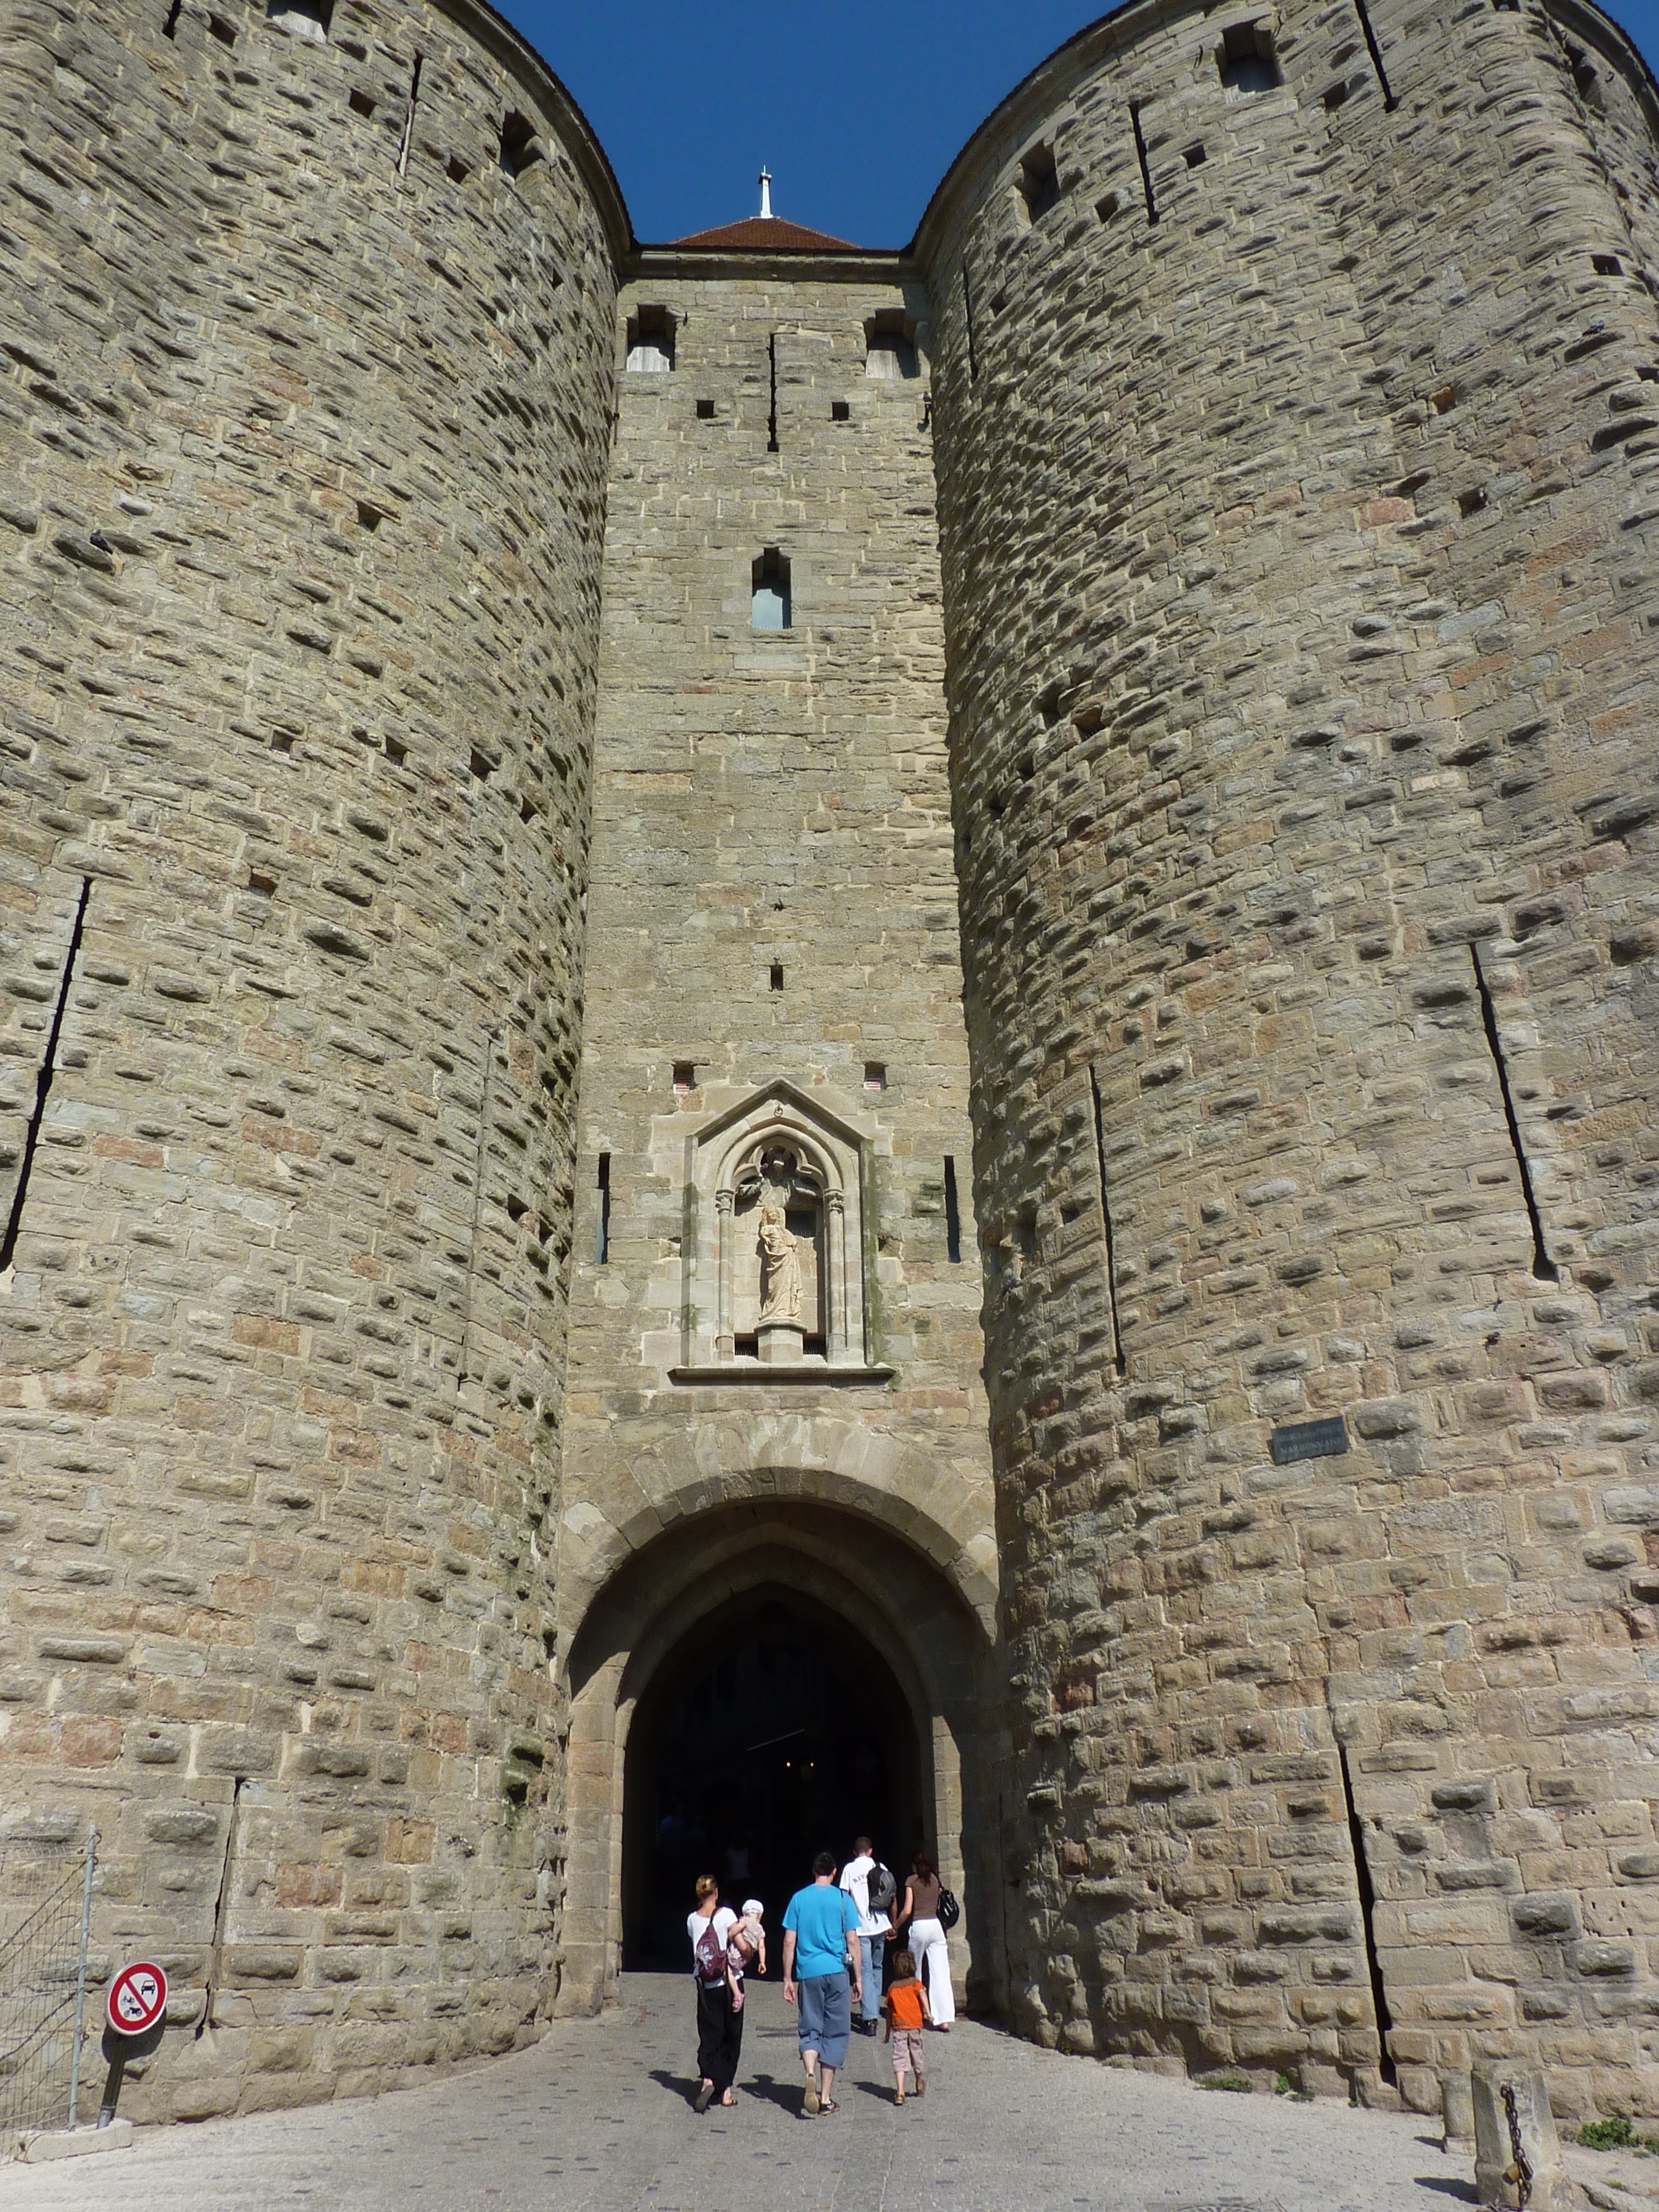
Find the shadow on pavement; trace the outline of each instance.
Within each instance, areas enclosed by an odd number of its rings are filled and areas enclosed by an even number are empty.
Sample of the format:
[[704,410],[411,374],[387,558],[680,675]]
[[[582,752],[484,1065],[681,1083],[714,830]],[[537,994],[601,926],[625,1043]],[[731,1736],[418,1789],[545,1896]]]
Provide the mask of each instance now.
[[799,2114],[802,2109],[804,2084],[799,2076],[786,2083],[768,2074],[757,2074],[745,2080],[740,2078],[737,2085],[739,2095],[746,2094],[793,2114]]
[[1415,2185],[1420,2189],[1437,2193],[1468,2203],[1479,2203],[1480,2200],[1476,2189],[1471,2182],[1457,2179],[1419,2176],[1415,2178]]

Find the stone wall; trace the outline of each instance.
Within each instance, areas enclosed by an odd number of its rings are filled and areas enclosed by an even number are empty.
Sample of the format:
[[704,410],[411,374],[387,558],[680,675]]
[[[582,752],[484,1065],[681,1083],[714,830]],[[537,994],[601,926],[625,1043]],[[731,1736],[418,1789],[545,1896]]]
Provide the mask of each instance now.
[[[893,1656],[917,1646],[922,1736],[943,1731],[931,1828],[958,1879],[963,1814],[950,1771],[959,1757],[982,1769],[968,1664],[994,1618],[995,1559],[977,1319],[981,1289],[971,1218],[951,1253],[945,1164],[954,1161],[965,1216],[969,1193],[968,1083],[945,766],[943,650],[921,304],[889,263],[736,264],[666,251],[651,257],[619,301],[617,346],[651,309],[673,318],[673,368],[624,373],[610,488],[561,1583],[567,1638],[574,1639],[597,1595],[654,1543],[659,1565],[629,1620],[665,1611],[699,1544],[713,1545],[701,1602],[712,1608],[727,1586],[731,1511],[768,1508],[766,1530],[830,1603],[872,1607]],[[787,1380],[687,1367],[714,1347],[709,1191],[696,1192],[691,1147],[778,1083],[867,1150],[866,1321],[839,1367],[821,1354]],[[577,1748],[584,1916],[567,1930],[574,1988],[595,2002],[616,1968],[617,1832],[631,1628],[607,1643]],[[754,565],[770,547],[789,562],[792,623],[772,633],[751,626]],[[867,325],[907,319],[921,347],[913,374],[867,375]],[[911,1594],[921,1562],[935,1577],[927,1605]]]
[[556,83],[496,18],[466,5],[294,9],[26,0],[9,13],[0,88],[11,176],[0,226],[9,280],[1,319],[0,1224],[15,1223],[0,1263],[5,1607],[0,1636],[0,1797],[8,1833],[102,1833],[94,1950],[161,1957],[173,1978],[174,2032],[131,2102],[141,2118],[301,2100],[514,2042],[551,1996],[562,1862],[549,1513],[556,1474],[614,268],[629,235],[608,168]]
[[[1536,2049],[1562,2109],[1653,2110],[1659,1859],[1652,1823],[1659,1493],[1654,1489],[1654,1017],[1659,921],[1653,744],[1653,101],[1645,73],[1604,20],[1584,8],[1419,9],[1371,0],[1375,59],[1352,6],[1127,10],[1074,41],[1003,104],[951,173],[918,240],[932,295],[951,738],[993,1420],[1024,1883],[1009,1960],[1023,2026],[1064,2045],[1384,2093],[1380,2063],[1419,2108],[1474,2055]],[[1346,1452],[1277,1463],[1274,1428],[1341,1416]]]

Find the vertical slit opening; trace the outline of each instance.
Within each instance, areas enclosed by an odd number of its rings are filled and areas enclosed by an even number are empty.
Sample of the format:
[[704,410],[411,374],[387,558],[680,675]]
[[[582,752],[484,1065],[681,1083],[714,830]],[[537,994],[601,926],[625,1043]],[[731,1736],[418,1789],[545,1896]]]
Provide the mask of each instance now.
[[216,1905],[203,2008],[193,2033],[198,2041],[214,2023],[214,2011],[220,1978],[238,1834],[240,1801],[247,1778],[235,1777],[227,1830],[220,1887]]
[[964,313],[964,323],[970,382],[977,379],[976,347],[971,289],[967,264],[964,258],[961,270]]
[[611,1153],[607,1151],[599,1152],[597,1177],[599,1200],[595,1258],[598,1264],[608,1264],[611,1216]]
[[83,881],[54,1011],[37,1079],[35,1103],[27,1130],[11,1208],[0,1251],[0,1274],[9,1269],[13,1262],[37,1148],[56,1068],[58,1050],[76,961],[82,940],[84,921],[93,882],[87,877]]
[[412,142],[422,63],[422,56],[417,51],[413,60],[404,120],[397,157],[397,172],[400,177],[406,175]]
[[1120,1377],[1127,1372],[1127,1362],[1122,1342],[1115,1280],[1114,1232],[1108,1190],[1103,1110],[1096,1069],[1091,1062],[1089,1069],[1103,1228],[1103,1252],[1115,1368]]
[[177,28],[182,9],[182,0],[171,0],[163,25],[163,35],[171,40],[176,40]]
[[1397,2084],[1397,2071],[1388,2042],[1393,2026],[1376,1942],[1374,1924],[1375,1895],[1365,1850],[1363,1828],[1355,1802],[1346,1747],[1337,1746],[1360,1910],[1364,1947],[1379,2039],[1379,2069],[1383,2081],[1391,2087]]
[[1129,111],[1137,159],[1141,177],[1148,222],[1155,224],[1159,219],[1142,123],[1140,103],[1132,101]]
[[1385,109],[1392,111],[1397,107],[1398,101],[1391,88],[1379,43],[1375,32],[1365,0],[1354,0],[1355,8],[1375,74],[1383,95]]
[[779,451],[777,406],[776,337],[775,332],[769,335],[769,362],[770,393],[768,451],[774,453]]
[[944,1161],[944,1176],[947,1256],[950,1263],[959,1263],[961,1260],[961,1220],[957,1183],[954,1158],[947,1155]]
[[1499,1034],[1494,1004],[1482,968],[1477,946],[1471,943],[1470,950],[1486,1036],[1498,1076],[1509,1134],[1523,1194],[1534,1241],[1533,1274],[1537,1280],[1559,1283],[1561,1271],[1548,1255],[1542,1222],[1523,1146]]

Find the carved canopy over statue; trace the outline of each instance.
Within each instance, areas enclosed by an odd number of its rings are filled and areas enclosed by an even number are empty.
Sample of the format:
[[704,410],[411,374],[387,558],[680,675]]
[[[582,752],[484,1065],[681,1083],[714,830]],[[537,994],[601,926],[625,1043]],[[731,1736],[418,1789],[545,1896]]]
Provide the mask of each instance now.
[[871,1140],[829,1104],[780,1079],[711,1117],[690,1139],[686,1165],[692,1192],[702,1199],[686,1254],[685,1378],[714,1367],[734,1375],[753,1363],[805,1376],[818,1363],[850,1375],[888,1372],[870,1365],[866,1338],[863,1152]]

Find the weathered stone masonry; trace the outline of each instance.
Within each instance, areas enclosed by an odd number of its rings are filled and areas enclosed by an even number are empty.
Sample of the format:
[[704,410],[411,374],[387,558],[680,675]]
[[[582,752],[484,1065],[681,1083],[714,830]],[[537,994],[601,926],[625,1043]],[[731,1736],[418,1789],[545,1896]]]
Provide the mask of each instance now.
[[[1168,2068],[1228,2065],[1426,2106],[1479,2056],[1536,2052],[1562,2111],[1659,2112],[1657,1285],[1653,490],[1659,443],[1659,107],[1628,43],[1578,1],[1127,8],[1061,48],[975,135],[904,255],[637,247],[603,155],[555,78],[482,8],[22,2],[5,33],[0,325],[0,1814],[9,1832],[104,1835],[100,1954],[161,1954],[177,2023],[133,2109],[181,2116],[345,2093],[530,2034],[551,2006],[599,2002],[617,1966],[623,1763],[631,1704],[714,1598],[776,1586],[891,1650],[965,1915],[962,1962],[1040,2038]],[[732,1135],[775,1115],[814,1152],[860,1267],[850,1331],[776,1378],[742,1370],[718,1257]],[[750,628],[753,563],[792,562],[792,628]],[[675,368],[623,371],[630,320],[675,316]],[[1340,1415],[1346,1452],[1280,1462],[1273,1430]],[[941,1163],[969,1171],[975,1224],[946,1252]],[[915,343],[915,377],[864,374],[874,330]]]
[[[469,9],[336,7],[330,26],[223,5],[24,7],[10,15],[5,65],[3,658],[4,1184],[9,1214],[82,884],[92,885],[3,1310],[7,1607],[0,1670],[8,1818],[100,1828],[100,1948],[157,1951],[173,1976],[176,2027],[134,2110],[185,2116],[371,2087],[398,2068],[511,2044],[547,2001],[562,1877],[560,1713],[547,1664],[599,588],[615,266],[626,228],[605,164],[554,82],[504,27]],[[516,175],[501,160],[507,116],[536,137]]]
[[[1009,1967],[1025,2026],[1070,2046],[1370,2081],[1379,2055],[1361,1881],[1402,2091],[1421,2106],[1474,2054],[1538,2048],[1561,2103],[1650,2108],[1656,2097],[1653,1390],[1654,612],[1653,88],[1622,41],[1590,10],[1371,8],[1391,107],[1351,7],[1281,10],[1264,88],[1225,79],[1227,11],[1128,10],[1063,49],[983,129],[943,188],[918,240],[932,286],[952,742],[999,1508],[1026,1887]],[[1272,1425],[1342,1413],[1348,1455],[1274,1465]],[[1505,1110],[1505,1076],[1540,1223],[1534,1237]]]

